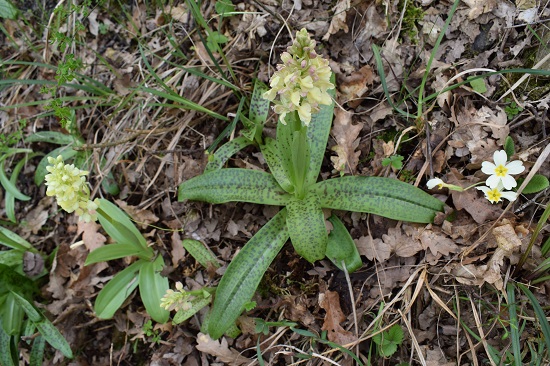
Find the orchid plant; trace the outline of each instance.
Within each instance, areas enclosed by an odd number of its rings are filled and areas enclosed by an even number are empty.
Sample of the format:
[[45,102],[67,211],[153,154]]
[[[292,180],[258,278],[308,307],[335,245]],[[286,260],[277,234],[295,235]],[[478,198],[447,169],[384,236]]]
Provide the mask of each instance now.
[[[332,122],[334,103],[334,79],[327,61],[315,52],[315,41],[311,40],[306,30],[302,29],[297,34],[294,42],[281,57],[283,63],[279,65],[270,82],[271,89],[263,93],[254,92],[251,101],[249,117],[241,117],[247,129],[243,135],[223,146],[212,156],[204,174],[183,182],[178,189],[178,200],[197,200],[215,203],[239,201],[279,206],[284,206],[264,227],[259,230],[239,252],[228,266],[216,290],[212,309],[207,320],[206,331],[216,340],[233,326],[240,313],[248,307],[256,289],[268,267],[289,238],[297,253],[312,263],[327,257],[338,267],[351,272],[361,267],[362,262],[354,242],[339,218],[333,215],[328,219],[334,229],[327,235],[323,208],[371,213],[394,219],[423,223],[431,222],[437,212],[442,210],[443,203],[418,188],[395,179],[378,177],[346,176],[317,182]],[[271,173],[254,170],[222,167],[232,154],[253,141],[258,144]],[[274,111],[279,115],[276,139],[262,137],[261,133],[268,114],[270,100],[274,103]]]

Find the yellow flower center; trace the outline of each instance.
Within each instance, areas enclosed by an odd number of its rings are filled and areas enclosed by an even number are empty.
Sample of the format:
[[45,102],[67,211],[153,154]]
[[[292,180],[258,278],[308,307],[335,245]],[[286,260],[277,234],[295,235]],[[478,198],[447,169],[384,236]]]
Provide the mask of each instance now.
[[490,202],[494,203],[499,202],[502,196],[501,192],[496,188],[487,192],[487,197]]
[[508,170],[505,166],[501,165],[500,165],[495,168],[495,174],[499,177],[505,177],[508,171]]

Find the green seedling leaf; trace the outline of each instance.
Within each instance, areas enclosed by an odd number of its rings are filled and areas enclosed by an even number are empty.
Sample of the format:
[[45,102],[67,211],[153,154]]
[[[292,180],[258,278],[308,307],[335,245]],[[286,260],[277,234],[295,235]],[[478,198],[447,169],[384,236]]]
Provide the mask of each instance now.
[[98,317],[102,319],[108,319],[112,318],[115,312],[121,307],[123,303],[138,285],[138,276],[140,268],[148,261],[142,260],[137,261],[119,273],[111,279],[99,293],[94,306],[94,309]]
[[200,263],[203,267],[207,268],[219,268],[220,266],[215,256],[204,244],[199,241],[191,239],[184,239],[182,242],[183,247],[187,250],[192,257]]
[[343,271],[342,261],[344,262],[347,272],[351,273],[362,267],[363,264],[359,253],[355,244],[348,231],[338,217],[333,214],[328,220],[332,223],[333,228],[328,236],[328,240],[326,252],[326,256],[339,268]]
[[348,176],[319,182],[310,189],[320,197],[322,207],[343,210],[359,212],[367,212],[397,220],[402,220],[411,222],[428,223],[432,221],[438,211],[442,211],[444,204],[436,198],[413,186],[395,179],[378,177]]
[[40,142],[45,142],[65,146],[75,145],[78,146],[83,144],[84,142],[81,138],[77,138],[69,134],[65,134],[61,132],[53,131],[40,131],[42,132],[37,132],[25,138],[25,143]]
[[[15,196],[8,191],[6,191],[5,196],[5,205],[6,215],[9,219],[11,221],[15,223],[16,222],[15,209]],[[20,172],[28,160],[33,157],[39,155],[38,153],[32,153],[27,155],[18,162],[13,170],[12,174],[9,179],[11,183],[15,186]]]
[[21,296],[15,292],[10,290],[10,294],[14,297],[13,298],[19,305],[24,311],[29,319],[33,322],[38,322],[45,318],[39,313],[31,303]]
[[49,164],[48,157],[52,157],[55,158],[60,155],[63,157],[64,161],[66,161],[75,156],[78,152],[71,148],[63,146],[52,151],[43,157],[39,163],[36,169],[35,174],[34,181],[37,186],[40,186],[44,180],[48,172],[46,168]]
[[[310,160],[306,180],[306,187],[316,183],[318,178],[325,152],[333,118],[334,108],[334,102],[330,105],[321,105],[318,113],[312,115],[312,119],[307,131],[307,137],[310,149]],[[335,89],[328,90],[329,95],[334,99],[335,95]],[[331,78],[331,82],[335,84],[334,73]]]
[[475,79],[469,80],[470,85],[475,92],[482,94],[486,92],[487,92],[487,88],[485,82],[486,81],[482,78],[477,78]]
[[22,238],[18,235],[5,228],[0,227],[0,244],[1,244],[10,248],[22,251],[30,251],[37,254],[37,251],[29,242]]
[[19,304],[10,291],[9,293],[5,294],[5,299],[1,307],[0,306],[2,317],[2,326],[5,332],[10,335],[15,335],[20,334],[22,329],[23,323],[23,318],[25,313],[23,309]]
[[190,305],[191,305],[189,309],[185,309],[179,310],[173,318],[173,324],[179,324],[183,322],[188,319],[199,311],[206,306],[210,304],[212,297],[209,297],[203,297],[195,298],[190,301]]
[[263,94],[269,89],[264,83],[257,79],[255,79],[253,93],[251,99],[249,113],[249,119],[258,125],[263,125],[267,119],[269,111],[269,100],[263,98]]
[[289,202],[287,206],[287,216],[286,221],[289,235],[296,252],[307,260],[312,263],[325,257],[327,242],[327,234],[323,212],[320,205],[320,201],[318,196],[314,194],[309,194],[304,200],[296,199]]
[[17,18],[18,13],[18,9],[8,0],[0,0],[0,18],[4,18],[11,19],[13,20]]
[[399,170],[403,167],[403,163],[402,162],[404,158],[403,156],[399,155],[392,155],[392,156],[384,158],[382,161],[382,166],[386,167],[391,165],[391,167],[397,170]]
[[207,38],[207,42],[206,46],[211,50],[215,52],[216,52],[220,45],[224,44],[228,42],[228,38],[222,34],[216,31],[213,31],[208,34]]
[[226,13],[230,13],[235,11],[235,7],[230,0],[217,0],[215,4],[215,9],[217,14],[221,15],[225,15]]
[[32,348],[30,354],[29,366],[42,366],[43,364],[44,353],[45,345],[46,342],[44,337],[40,335],[34,339]]
[[538,174],[535,174],[526,186],[522,192],[524,194],[530,194],[539,192],[545,189],[550,185],[549,182],[548,178],[542,175]]
[[398,324],[395,324],[386,331],[377,334],[373,337],[373,341],[379,346],[380,355],[384,357],[388,357],[392,355],[397,351],[397,347],[402,343],[404,336],[403,330],[401,328]]
[[6,176],[5,172],[4,161],[0,161],[0,183],[6,191],[17,199],[22,201],[26,201],[30,200],[30,196],[25,195],[19,191],[13,182]]
[[109,171],[109,172],[101,182],[101,186],[104,191],[109,194],[115,196],[119,194],[120,192],[120,188],[116,180],[112,171]]
[[513,139],[509,136],[507,136],[505,140],[504,147],[504,149],[506,153],[508,158],[512,157],[515,153],[515,145]]
[[59,331],[48,319],[44,318],[44,319],[38,322],[34,322],[39,332],[50,345],[61,352],[65,357],[69,358],[73,358],[73,354],[69,344],[63,336]]
[[206,173],[191,179],[181,184],[178,189],[178,200],[182,201],[186,199],[204,201],[212,203],[223,203],[233,201],[247,202],[272,205],[285,205],[290,196],[280,187],[274,177],[270,174],[263,172],[254,170],[234,168],[228,168]]
[[0,365],[5,366],[12,366],[19,365],[18,358],[14,359],[12,356],[11,348],[11,336],[6,333],[2,327],[0,327]]
[[95,263],[107,261],[132,256],[136,256],[142,253],[143,249],[132,244],[124,243],[116,243],[114,244],[109,244],[98,248],[92,251],[86,258],[85,265],[89,265]]
[[267,163],[272,174],[282,188],[286,191],[290,193],[294,193],[294,187],[290,181],[289,176],[289,172],[285,170],[285,167],[282,162],[283,158],[277,146],[277,141],[266,136],[265,140],[265,144],[260,146],[263,155]]
[[208,332],[213,339],[219,339],[224,333],[235,321],[242,311],[244,307],[251,299],[267,269],[289,237],[288,231],[286,227],[286,209],[283,209],[276,215],[254,235],[230,263],[218,286],[212,310],[208,324]]
[[221,169],[226,162],[236,153],[246,147],[252,144],[252,141],[246,137],[240,136],[228,142],[223,145],[213,154],[208,157],[208,163],[205,169],[205,173],[206,173]]
[[164,266],[164,261],[162,256],[158,256],[154,262],[147,262],[140,267],[139,274],[139,289],[141,298],[147,312],[151,317],[154,320],[159,323],[166,323],[169,317],[169,311],[168,311],[160,306],[160,300],[166,293],[169,288],[168,279],[160,274]]
[[109,236],[113,238],[118,244],[129,244],[141,249],[143,251],[139,258],[147,259],[151,259],[154,253],[151,248],[148,247],[145,239],[132,223],[127,214],[114,204],[109,201],[101,198],[98,210],[98,218],[102,226]]

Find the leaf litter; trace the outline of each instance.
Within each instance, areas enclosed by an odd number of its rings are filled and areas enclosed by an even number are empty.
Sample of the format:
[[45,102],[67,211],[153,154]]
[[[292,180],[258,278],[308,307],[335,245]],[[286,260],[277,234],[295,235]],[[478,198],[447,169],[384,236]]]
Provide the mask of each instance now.
[[[503,290],[508,272],[518,261],[539,214],[534,203],[518,214],[503,214],[503,205],[491,205],[477,190],[431,192],[449,205],[445,213],[429,226],[393,222],[379,217],[338,213],[350,229],[365,264],[362,269],[350,275],[350,282],[328,261],[308,265],[287,246],[275,260],[269,277],[280,276],[281,282],[264,280],[265,290],[255,298],[259,306],[247,315],[274,321],[288,319],[313,332],[327,331],[328,339],[339,344],[359,342],[359,353],[370,344],[368,331],[384,300],[383,324],[399,320],[399,310],[419,315],[410,320],[412,330],[389,363],[409,362],[416,340],[427,365],[456,364],[459,352],[472,363],[480,362],[471,353],[462,328],[444,315],[440,300],[449,306],[455,300],[454,291],[472,299],[477,292],[497,300],[492,289]],[[424,17],[413,24],[421,38],[411,37],[401,18],[400,2],[352,4],[344,0],[335,3],[302,1],[292,12],[274,2],[235,5],[242,13],[219,23],[233,48],[226,52],[231,63],[239,66],[241,87],[249,83],[260,57],[259,76],[266,81],[270,49],[285,46],[291,39],[272,14],[281,14],[293,28],[305,23],[329,56],[338,81],[338,100],[344,109],[336,108],[332,151],[327,151],[322,178],[341,174],[384,175],[381,159],[393,155],[400,132],[411,124],[393,111],[384,97],[371,46],[381,46],[386,81],[394,102],[418,86],[431,50],[447,16],[450,4],[427,0],[420,2]],[[167,274],[171,281],[183,279],[190,289],[216,282],[220,275],[199,267],[180,244],[184,237],[203,241],[225,264],[276,211],[252,205],[181,204],[173,202],[176,184],[202,173],[207,160],[203,152],[224,128],[218,122],[178,108],[153,109],[154,98],[141,91],[134,95],[141,107],[109,109],[76,108],[77,117],[88,144],[101,143],[93,154],[105,155],[123,187],[117,201],[139,226],[152,245],[158,245],[169,266]],[[200,332],[204,311],[180,326],[155,328],[163,341],[158,343],[142,329],[148,320],[138,296],[132,296],[111,321],[96,319],[90,306],[101,287],[133,259],[83,266],[88,252],[109,242],[98,225],[76,223],[56,210],[39,194],[26,204],[16,203],[17,216],[26,221],[19,233],[48,255],[58,247],[43,293],[45,309],[74,347],[82,351],[73,365],[122,363],[136,365],[140,356],[152,365],[246,365],[254,363],[257,334],[250,328],[235,340],[225,337],[215,342]],[[507,74],[484,79],[487,91],[481,95],[469,85],[438,95],[435,108],[425,116],[432,129],[429,142],[422,134],[399,147],[398,153],[406,157],[404,171],[390,172],[400,179],[430,173],[424,166],[431,158],[433,170],[450,183],[465,187],[486,179],[477,170],[510,135],[516,143],[517,157],[530,167],[547,143],[548,119],[548,91],[534,98],[529,90],[517,89],[509,96],[525,108],[516,116],[510,116],[506,108],[509,101],[494,102],[515,79]],[[90,43],[81,56],[92,66],[84,69],[86,75],[102,81],[120,97],[128,96],[141,83],[152,82],[144,76],[144,56],[172,89],[225,115],[234,111],[239,102],[208,81],[182,71],[152,55],[162,55],[169,61],[181,51],[186,56],[176,62],[217,76],[198,34],[188,34],[192,18],[184,2],[153,12],[140,2],[128,6],[128,19],[121,21],[102,9],[93,12],[80,35]],[[527,22],[537,32],[536,14],[548,17],[548,9],[533,9],[502,1],[467,0],[459,7],[434,60],[427,86],[430,93],[442,90],[450,79],[471,68],[525,67],[529,49],[537,46],[537,37],[517,26]],[[36,42],[39,38],[29,25],[5,19],[6,32],[15,43],[1,42],[0,55],[26,61],[35,55],[26,48],[23,35]],[[43,107],[23,107],[1,111],[3,133],[12,132],[21,118],[32,120],[25,133],[60,125],[51,117],[37,118]],[[29,103],[43,98],[33,85],[0,90],[4,105]],[[274,326],[265,337],[280,336],[273,344],[297,346],[310,343]],[[228,162],[230,166],[257,168],[262,166],[247,150]],[[264,354],[271,364],[289,364],[295,361],[290,355],[270,349]],[[542,261],[539,239],[526,266],[532,269]],[[460,257],[463,250],[477,242],[496,221],[497,225],[467,258]],[[461,307],[462,320],[475,329],[474,314]],[[403,288],[413,290],[419,285],[417,298],[395,297]],[[417,275],[422,267],[427,269],[430,291]],[[544,90],[544,82],[532,80],[526,83],[534,90]],[[37,73],[42,79],[53,80],[54,72],[40,69]],[[159,31],[166,24],[175,25],[169,37]],[[314,350],[346,363],[324,347]],[[32,147],[47,154],[52,147],[39,143]],[[12,65],[23,73],[35,73],[36,68]],[[202,10],[212,17],[214,5],[207,2]],[[411,98],[401,106],[414,112],[415,103]],[[495,338],[490,340],[503,350],[508,344]],[[539,171],[548,176],[550,165],[546,162]],[[33,172],[28,169],[21,174],[31,182]],[[140,55],[136,40],[145,47],[145,55]],[[71,250],[70,245],[80,240],[85,244]],[[322,365],[322,359],[310,359],[309,364]],[[359,324],[354,324],[353,309],[359,314]],[[64,93],[77,96],[77,92],[65,87]],[[359,339],[350,329],[358,325]],[[430,158],[426,145],[436,150]],[[128,135],[138,136],[121,143]],[[356,302],[349,296],[350,285]],[[108,62],[101,65],[98,55]]]

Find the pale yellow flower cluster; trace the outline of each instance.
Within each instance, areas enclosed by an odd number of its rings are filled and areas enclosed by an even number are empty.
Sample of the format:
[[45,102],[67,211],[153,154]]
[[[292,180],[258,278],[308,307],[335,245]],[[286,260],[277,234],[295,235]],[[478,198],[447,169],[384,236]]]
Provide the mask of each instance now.
[[[297,111],[301,121],[306,126],[310,124],[312,113],[319,112],[319,105],[329,105],[333,102],[327,90],[335,88],[330,79],[332,73],[329,65],[329,61],[316,54],[315,49],[316,42],[310,38],[305,28],[297,32],[295,41],[281,56],[283,63],[278,65],[276,71],[270,81],[271,89],[263,94],[264,98],[274,102],[274,110],[279,116],[279,121],[286,125],[285,118],[288,113]],[[275,100],[278,95],[280,100]]]
[[90,201],[90,191],[87,185],[86,179],[87,171],[83,171],[75,167],[74,164],[65,164],[61,155],[56,158],[48,157],[49,164],[46,168],[49,173],[45,177],[47,188],[46,194],[49,196],[55,196],[60,207],[69,213],[75,212],[81,221],[89,222],[98,220],[96,211],[99,205],[99,200]]
[[169,311],[176,310],[174,311],[184,310],[188,310],[193,306],[189,300],[190,294],[186,292],[183,288],[183,284],[179,281],[175,283],[176,291],[169,289],[166,292],[166,293],[161,300],[160,305],[163,308]]

